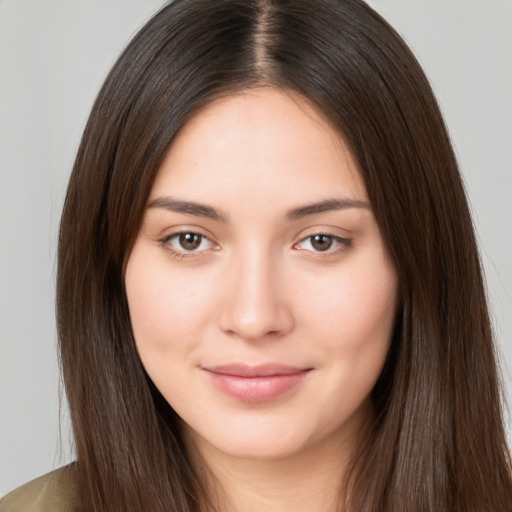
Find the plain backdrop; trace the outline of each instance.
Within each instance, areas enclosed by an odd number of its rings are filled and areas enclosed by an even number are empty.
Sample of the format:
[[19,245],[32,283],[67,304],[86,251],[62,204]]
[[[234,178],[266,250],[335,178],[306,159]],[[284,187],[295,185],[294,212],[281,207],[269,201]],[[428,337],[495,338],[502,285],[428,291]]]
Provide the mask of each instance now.
[[[54,309],[55,254],[59,218],[69,172],[90,107],[109,68],[134,33],[164,2],[160,0],[0,0],[0,495],[26,481],[72,460],[69,423],[64,397],[59,413],[59,376],[56,352]],[[370,2],[409,42],[430,78],[444,113],[461,164],[479,236],[496,330],[505,365],[512,369],[512,92],[512,0],[375,0]],[[510,394],[512,386],[507,369],[504,377]]]

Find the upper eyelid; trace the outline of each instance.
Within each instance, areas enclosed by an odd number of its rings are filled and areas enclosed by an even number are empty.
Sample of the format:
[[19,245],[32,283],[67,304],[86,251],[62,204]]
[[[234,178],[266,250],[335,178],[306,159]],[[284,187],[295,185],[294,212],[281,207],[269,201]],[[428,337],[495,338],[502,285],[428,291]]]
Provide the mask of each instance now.
[[167,239],[177,235],[184,234],[196,234],[204,237],[208,239],[213,242],[216,238],[207,230],[198,226],[184,226],[180,225],[178,226],[172,226],[162,230],[162,235],[158,237],[160,240]]
[[351,238],[347,237],[333,233],[327,230],[319,230],[303,236],[299,238],[299,242],[315,236],[325,236],[330,237],[337,240],[345,241],[349,241],[350,239]]
[[343,226],[338,223],[329,223],[315,222],[314,224],[310,224],[297,228],[294,235],[294,239],[301,239],[320,234],[342,238],[351,238],[358,229],[353,226],[347,227]]
[[314,236],[321,235],[328,236],[338,240],[346,242],[350,241],[351,242],[354,235],[353,232],[347,229],[333,226],[315,226],[310,228],[304,229],[298,233],[293,237],[298,241],[295,244],[305,240]]

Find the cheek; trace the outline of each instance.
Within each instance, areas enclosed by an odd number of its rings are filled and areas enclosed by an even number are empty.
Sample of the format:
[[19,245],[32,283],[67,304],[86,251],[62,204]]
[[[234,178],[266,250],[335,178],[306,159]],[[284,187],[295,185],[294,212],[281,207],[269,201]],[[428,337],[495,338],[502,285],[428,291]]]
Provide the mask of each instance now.
[[147,349],[162,352],[184,348],[197,339],[197,334],[203,326],[205,319],[209,317],[209,309],[213,299],[206,293],[209,288],[203,279],[189,279],[183,272],[171,272],[164,255],[163,262],[152,261],[150,265],[145,265],[143,251],[138,252],[136,247],[128,263],[125,276],[126,289],[132,326],[137,346],[142,355]]
[[356,333],[385,332],[389,330],[395,316],[397,300],[397,281],[394,271],[386,265],[382,265],[378,270],[370,266],[355,270],[333,277],[329,283],[324,283],[323,290],[309,295],[315,298],[310,303],[315,317],[323,319],[323,325],[336,325],[336,330],[341,334]]
[[328,283],[324,283],[323,293],[308,294],[316,298],[310,303],[309,324],[311,332],[316,331],[316,338],[324,351],[329,352],[332,363],[343,367],[342,374],[355,381],[367,379],[373,387],[372,381],[376,380],[382,368],[388,351],[397,309],[397,278],[393,269],[382,261],[376,262],[369,260],[337,276]]
[[381,372],[388,353],[396,314],[397,302],[397,281],[394,271],[386,266],[379,268],[380,272],[372,272],[368,269],[362,273],[356,271],[345,276],[330,287],[322,297],[315,302],[311,319],[311,331],[316,330],[315,338],[326,362],[325,378],[322,383],[326,401],[323,406],[328,409],[338,411],[335,416],[325,421],[327,426],[352,416],[366,402]]

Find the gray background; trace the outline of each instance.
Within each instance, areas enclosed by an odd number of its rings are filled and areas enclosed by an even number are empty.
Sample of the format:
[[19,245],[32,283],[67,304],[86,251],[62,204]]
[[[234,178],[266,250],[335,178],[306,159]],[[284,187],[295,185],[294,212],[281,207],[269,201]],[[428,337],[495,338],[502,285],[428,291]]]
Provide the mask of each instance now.
[[[26,481],[73,459],[65,404],[59,414],[59,377],[55,351],[54,292],[56,232],[68,175],[90,107],[105,75],[120,51],[143,22],[164,3],[159,0],[0,0],[0,447],[0,495]],[[512,199],[512,29],[512,2],[508,0],[376,0],[369,2],[397,28],[413,48],[430,77],[442,107],[461,163],[480,239],[497,336],[506,366],[512,367]],[[506,386],[512,392],[511,378],[505,370]]]

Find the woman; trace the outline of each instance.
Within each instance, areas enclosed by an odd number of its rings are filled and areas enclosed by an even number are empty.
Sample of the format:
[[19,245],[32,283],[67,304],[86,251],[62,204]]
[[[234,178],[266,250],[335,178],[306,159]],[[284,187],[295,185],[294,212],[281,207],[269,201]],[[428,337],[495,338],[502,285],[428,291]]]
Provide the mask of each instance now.
[[92,510],[369,510],[373,511],[508,510],[512,501],[510,462],[503,432],[496,367],[478,255],[464,191],[444,124],[426,78],[405,44],[377,14],[358,0],[231,1],[177,0],[157,14],[133,40],[108,77],[90,116],[73,170],[61,224],[58,277],[58,319],[62,364],[76,441],[77,463],[44,480],[32,502],[61,499],[61,509]]

